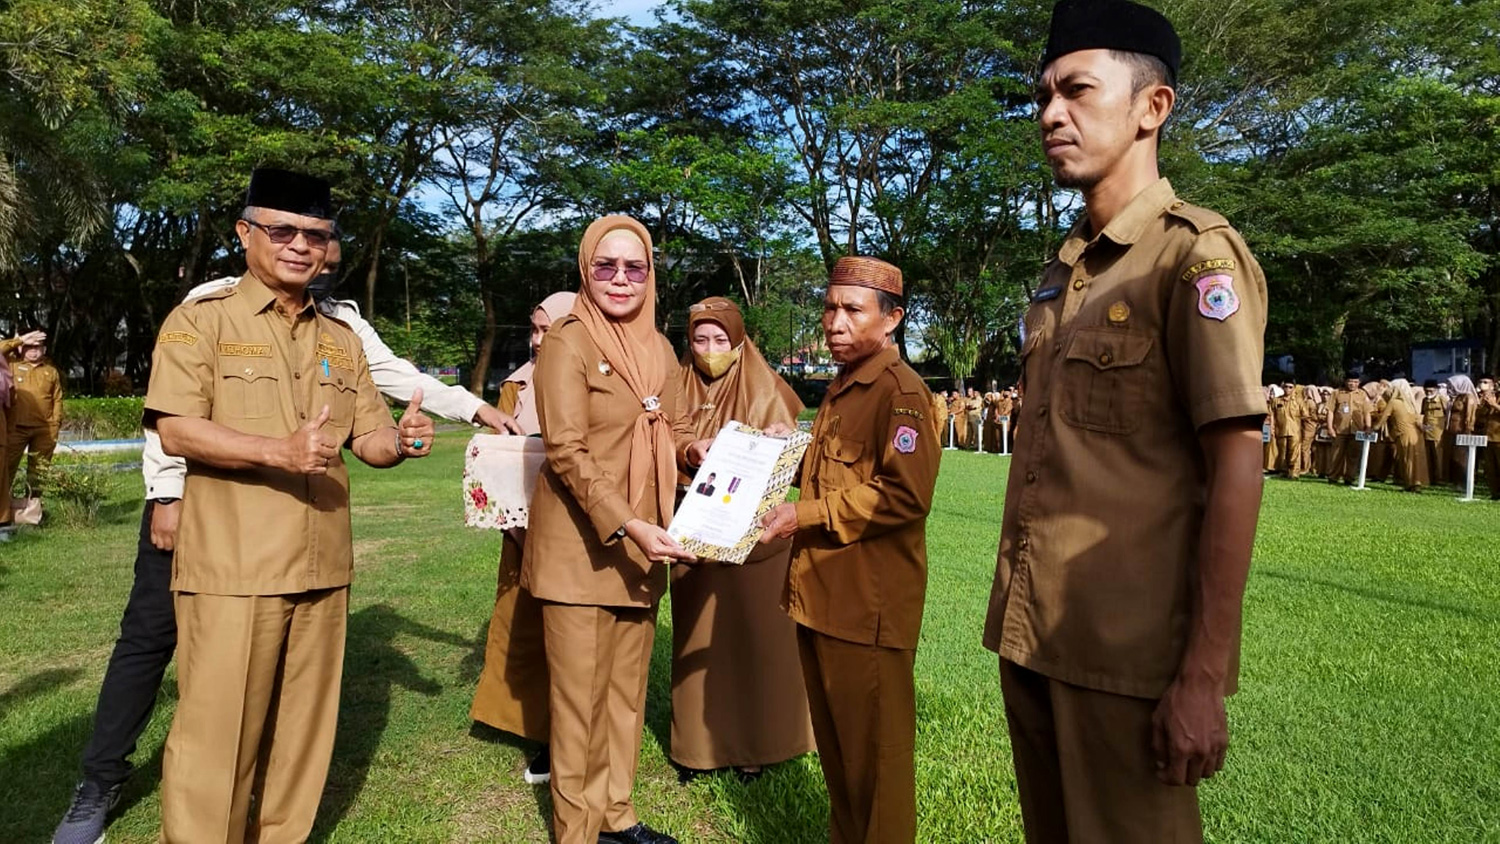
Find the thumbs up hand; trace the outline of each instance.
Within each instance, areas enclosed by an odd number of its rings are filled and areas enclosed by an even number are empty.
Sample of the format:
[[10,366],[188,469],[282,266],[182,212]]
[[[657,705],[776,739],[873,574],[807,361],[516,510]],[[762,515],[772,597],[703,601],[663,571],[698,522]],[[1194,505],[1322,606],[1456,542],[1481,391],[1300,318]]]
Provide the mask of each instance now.
[[423,391],[417,388],[398,423],[398,451],[402,457],[423,457],[430,453],[435,433],[433,420],[420,412],[420,407],[423,397]]
[[317,475],[327,474],[327,465],[338,453],[338,444],[321,428],[330,418],[330,408],[325,404],[318,416],[283,440],[284,448],[283,468],[298,474]]

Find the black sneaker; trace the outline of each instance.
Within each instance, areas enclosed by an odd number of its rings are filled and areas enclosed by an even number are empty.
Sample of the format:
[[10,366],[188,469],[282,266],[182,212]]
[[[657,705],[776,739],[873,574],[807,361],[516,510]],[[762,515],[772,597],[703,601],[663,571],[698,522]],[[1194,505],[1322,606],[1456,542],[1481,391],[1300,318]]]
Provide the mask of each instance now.
[[639,823],[627,829],[615,832],[601,832],[598,840],[599,844],[680,844],[675,838],[665,833],[658,832],[642,823]]
[[104,844],[107,815],[120,801],[121,784],[106,785],[93,779],[86,779],[77,784],[71,805],[54,833],[51,844]]
[[523,778],[526,783],[531,785],[546,784],[550,782],[551,775],[550,768],[550,756],[549,747],[544,745],[536,756],[532,758],[523,774]]

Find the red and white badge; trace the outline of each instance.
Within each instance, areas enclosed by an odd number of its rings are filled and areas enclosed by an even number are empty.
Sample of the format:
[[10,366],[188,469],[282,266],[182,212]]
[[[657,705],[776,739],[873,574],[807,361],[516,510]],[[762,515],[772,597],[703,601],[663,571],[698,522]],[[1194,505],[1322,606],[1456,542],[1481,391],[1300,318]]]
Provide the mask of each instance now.
[[1211,274],[1199,277],[1194,283],[1199,292],[1198,310],[1202,316],[1220,321],[1224,321],[1237,312],[1240,307],[1240,300],[1234,288],[1232,275],[1224,274]]

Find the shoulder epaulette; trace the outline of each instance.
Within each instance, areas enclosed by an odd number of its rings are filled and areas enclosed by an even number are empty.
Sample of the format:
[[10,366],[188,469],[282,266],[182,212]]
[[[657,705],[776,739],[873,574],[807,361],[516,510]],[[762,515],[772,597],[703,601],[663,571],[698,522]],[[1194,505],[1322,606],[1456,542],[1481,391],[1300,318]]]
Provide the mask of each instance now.
[[1194,228],[1198,234],[1213,229],[1231,226],[1226,218],[1214,211],[1179,200],[1175,200],[1167,209],[1167,214],[1185,221]]

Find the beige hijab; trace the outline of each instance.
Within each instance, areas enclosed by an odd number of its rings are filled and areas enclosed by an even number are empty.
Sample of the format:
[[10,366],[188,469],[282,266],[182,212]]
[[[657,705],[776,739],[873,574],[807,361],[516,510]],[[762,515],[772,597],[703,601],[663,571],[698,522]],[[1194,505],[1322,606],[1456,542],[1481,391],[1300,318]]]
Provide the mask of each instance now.
[[[578,259],[582,288],[570,313],[580,321],[609,364],[642,403],[643,411],[635,420],[630,454],[628,501],[637,514],[651,473],[655,473],[660,515],[665,519],[672,513],[676,479],[675,448],[669,419],[660,411],[660,398],[671,374],[673,359],[662,353],[666,340],[656,327],[656,284],[651,236],[644,226],[628,216],[612,215],[598,219],[587,228],[580,245]],[[615,231],[629,232],[645,247],[648,263],[643,306],[633,315],[621,321],[606,316],[589,295],[591,264],[600,242]]]
[[[531,388],[533,381],[534,361],[528,361],[512,373],[505,381],[517,383],[521,388],[512,414],[524,432],[529,434],[540,431],[540,426],[534,392]],[[575,304],[577,294],[570,291],[555,292],[546,298],[533,310],[544,312],[552,323],[556,323],[568,315]]]

